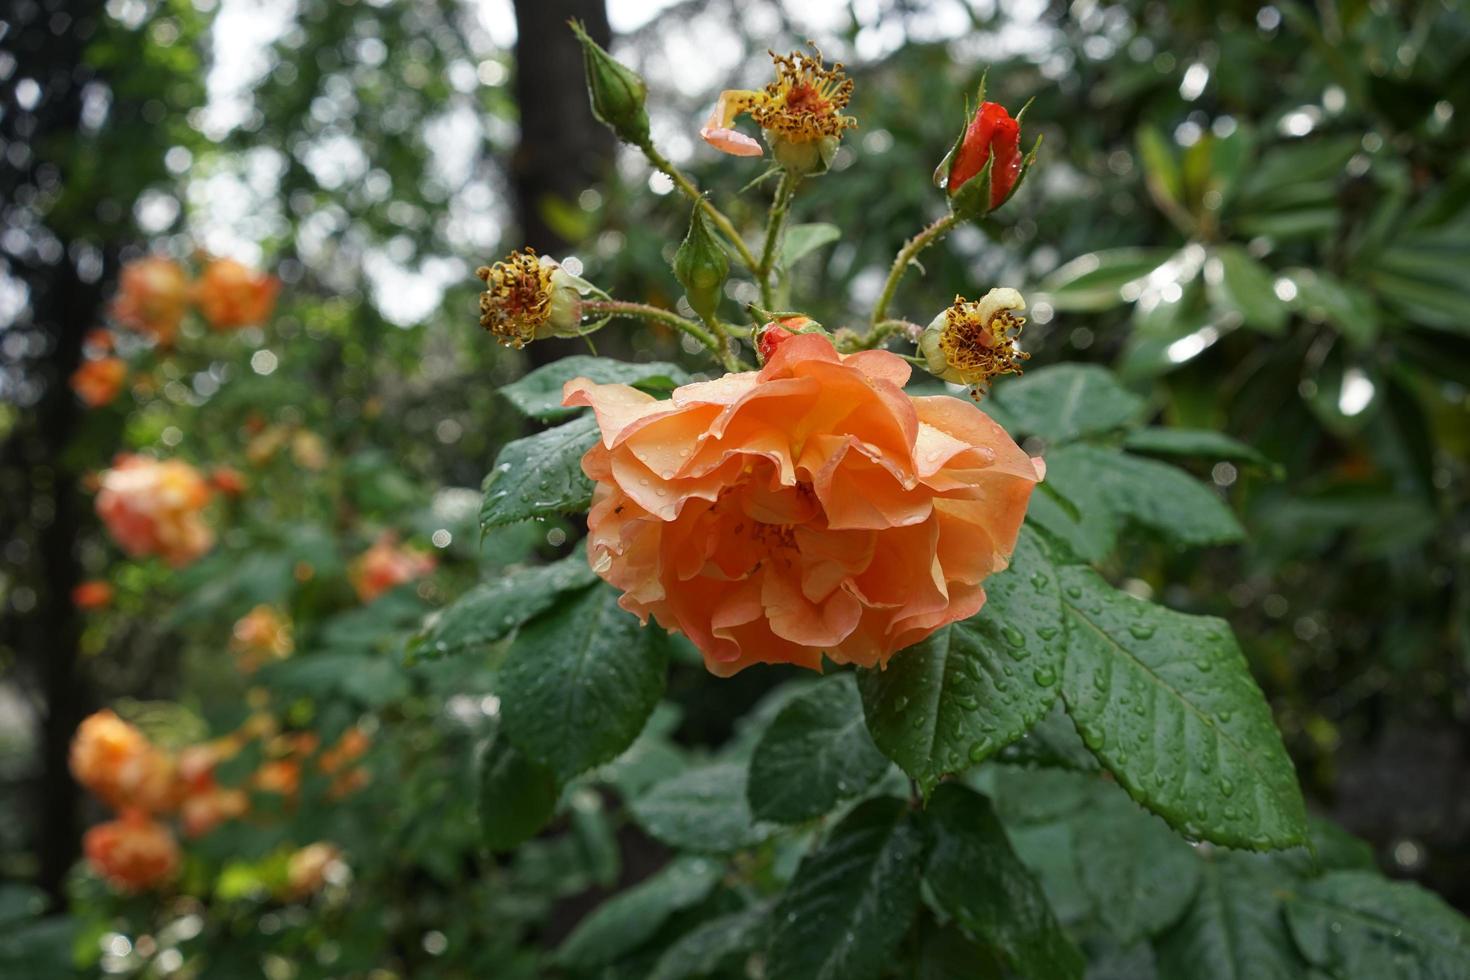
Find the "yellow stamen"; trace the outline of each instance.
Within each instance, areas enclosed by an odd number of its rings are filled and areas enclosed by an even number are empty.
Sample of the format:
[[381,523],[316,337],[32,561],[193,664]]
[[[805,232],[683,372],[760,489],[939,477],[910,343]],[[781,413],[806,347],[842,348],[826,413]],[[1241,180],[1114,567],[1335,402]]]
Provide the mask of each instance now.
[[511,254],[504,260],[476,270],[477,277],[484,281],[487,287],[480,297],[480,324],[506,346],[518,349],[534,338],[538,327],[546,323],[551,315],[553,266],[543,264],[533,249],[528,248]]
[[777,70],[777,79],[765,87],[762,99],[753,102],[748,111],[762,129],[770,130],[793,142],[807,142],[841,134],[844,130],[857,125],[856,118],[840,114],[851,98],[854,83],[844,74],[842,63],[835,63],[830,69],[824,66],[820,51],[812,44],[814,56],[795,51],[786,56],[770,53]]
[[938,343],[945,361],[958,377],[959,383],[970,385],[974,394],[987,389],[991,380],[1005,374],[1021,374],[1020,362],[1030,358],[1028,354],[1018,349],[1016,341],[1026,321],[1012,310],[983,301],[967,302],[957,295],[953,304],[947,312]]

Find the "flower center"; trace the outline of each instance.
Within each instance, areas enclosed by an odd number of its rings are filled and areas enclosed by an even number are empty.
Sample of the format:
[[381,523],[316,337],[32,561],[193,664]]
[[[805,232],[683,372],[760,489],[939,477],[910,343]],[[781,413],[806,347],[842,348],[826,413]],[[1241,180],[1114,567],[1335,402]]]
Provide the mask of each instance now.
[[524,249],[491,266],[478,268],[476,275],[486,283],[486,290],[480,295],[481,325],[506,346],[519,348],[534,337],[536,328],[546,322],[551,314],[552,284],[552,268],[541,263],[534,250]]
[[1019,349],[1015,343],[1026,320],[1009,309],[993,310],[987,319],[980,303],[969,303],[957,296],[955,302],[947,312],[945,325],[940,335],[940,346],[946,362],[956,370],[964,383],[978,389],[984,389],[994,377],[1011,373],[1020,373],[1020,362],[1030,357]]
[[751,115],[762,128],[772,130],[789,140],[803,142],[839,135],[846,129],[856,125],[855,118],[839,114],[851,98],[854,83],[845,75],[839,62],[828,68],[823,64],[819,50],[814,48],[815,56],[793,51],[789,56],[770,53],[777,70],[777,80],[767,85],[764,91],[765,98],[751,108]]

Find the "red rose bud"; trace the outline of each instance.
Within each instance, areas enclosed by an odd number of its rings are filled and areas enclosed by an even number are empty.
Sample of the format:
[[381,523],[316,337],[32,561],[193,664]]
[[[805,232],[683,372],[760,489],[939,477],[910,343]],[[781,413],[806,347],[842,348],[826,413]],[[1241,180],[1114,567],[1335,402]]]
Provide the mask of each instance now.
[[1021,173],[1022,159],[1019,147],[1020,123],[999,103],[981,102],[953,156],[946,184],[947,193],[952,197],[970,180],[981,172],[994,152],[990,182],[990,205],[993,209],[1006,199]]
[[757,344],[761,362],[766,363],[772,358],[780,346],[798,334],[805,332],[807,328],[816,324],[806,316],[787,316],[764,325],[759,334]]

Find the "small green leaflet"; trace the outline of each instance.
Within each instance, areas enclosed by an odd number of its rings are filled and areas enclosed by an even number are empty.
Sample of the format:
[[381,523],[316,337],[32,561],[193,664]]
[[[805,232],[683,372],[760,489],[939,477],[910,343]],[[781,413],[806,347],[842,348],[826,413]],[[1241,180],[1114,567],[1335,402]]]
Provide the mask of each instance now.
[[1305,843],[1307,831],[1304,805],[1292,766],[1267,706],[1226,623],[1214,618],[1182,615],[1114,590],[1095,572],[1079,565],[1058,568],[1070,633],[1061,695],[1086,744],[1132,796],[1188,836],[1253,849],[1277,848]]
[[682,980],[714,974],[727,959],[755,949],[762,938],[770,911],[769,904],[760,904],[704,922],[672,943],[662,955],[647,980]]
[[841,230],[835,225],[827,223],[792,224],[787,231],[782,251],[782,265],[788,267],[800,259],[814,251],[841,238]]
[[686,371],[676,365],[664,362],[633,363],[586,355],[572,355],[535,369],[515,382],[502,387],[500,391],[523,415],[545,421],[553,421],[569,418],[584,410],[579,407],[563,407],[562,390],[567,381],[581,376],[600,384],[618,383],[626,384],[657,396],[663,396],[691,380]]
[[755,845],[769,837],[776,828],[769,823],[757,823],[751,813],[747,797],[748,770],[744,762],[718,762],[689,770],[657,784],[631,804],[632,816],[650,836],[672,847],[702,853],[723,853]]
[[481,527],[486,529],[531,518],[571,513],[586,509],[592,498],[593,482],[582,473],[581,458],[600,438],[595,416],[589,414],[559,426],[509,443],[501,451],[493,468],[483,482],[484,499],[480,516]]
[[870,731],[877,745],[929,793],[943,775],[972,767],[1016,739],[1045,715],[1057,697],[1065,640],[1057,575],[1028,530],[1018,540],[1010,568],[986,579],[987,603],[975,617],[940,629],[926,640],[895,655],[885,669],[859,671],[859,687]]
[[514,640],[499,677],[505,735],[532,758],[550,767],[562,781],[618,756],[635,740],[663,692],[668,654],[667,638],[659,629],[642,627],[636,617],[620,608],[617,590],[600,583],[566,596],[523,627]]
[[486,847],[495,852],[508,851],[535,835],[553,815],[560,793],[560,788],[551,770],[532,761],[502,737],[496,737],[485,749],[480,761],[480,818],[482,834]]
[[766,980],[876,980],[890,965],[918,907],[925,841],[905,801],[881,796],[861,804],[836,827],[820,847],[803,859],[792,883],[772,914],[774,929],[767,962]]
[[1145,408],[1143,400],[1121,386],[1109,370],[1093,365],[1062,364],[1030,372],[1019,379],[997,384],[992,396],[1021,434],[1036,435],[1052,443],[1068,442],[1087,435],[1106,432],[1136,424]]
[[924,877],[941,907],[969,931],[1000,948],[1016,972],[1030,980],[1081,980],[1084,964],[1082,956],[1062,930],[1038,882],[1011,849],[1006,833],[985,797],[953,781],[936,789],[924,814],[933,842]]
[[1292,946],[1282,914],[1280,894],[1286,884],[1266,858],[1246,854],[1217,853],[1201,863],[1199,890],[1181,922],[1155,941],[1159,980],[1301,980],[1307,971]]
[[1374,978],[1412,977],[1418,980],[1463,980],[1470,968],[1470,922],[1432,893],[1412,883],[1390,881],[1371,871],[1337,871],[1303,884],[1286,904],[1287,920],[1297,946],[1310,962],[1335,976]]
[[610,963],[635,949],[653,936],[670,916],[703,900],[720,880],[724,870],[721,864],[708,858],[684,856],[676,859],[652,877],[603,903],[584,919],[558,949],[556,957],[561,964],[577,970],[589,970]]
[[766,730],[752,756],[747,793],[755,818],[794,824],[829,813],[839,802],[859,795],[879,779],[891,764],[873,743],[865,725],[862,704],[852,672],[843,672],[827,677],[789,702]]
[[589,585],[597,578],[589,567],[584,549],[579,549],[555,563],[524,569],[472,587],[451,604],[433,614],[413,641],[411,651],[414,655],[425,658],[454,655],[479,648],[508,636],[516,627],[554,604],[563,593]]

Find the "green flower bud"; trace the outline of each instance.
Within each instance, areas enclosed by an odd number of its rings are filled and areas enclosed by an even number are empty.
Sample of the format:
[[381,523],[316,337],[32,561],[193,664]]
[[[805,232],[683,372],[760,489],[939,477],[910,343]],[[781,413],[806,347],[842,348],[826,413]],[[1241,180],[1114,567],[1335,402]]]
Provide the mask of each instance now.
[[643,79],[635,72],[615,60],[588,35],[580,22],[573,20],[568,23],[582,45],[587,85],[594,115],[613,130],[623,141],[636,145],[647,143],[650,134],[649,121],[645,108],[647,89]]
[[721,290],[729,274],[729,260],[710,228],[702,206],[696,203],[693,210],[689,231],[676,253],[672,269],[684,289],[691,306],[703,318],[712,318],[719,303]]

